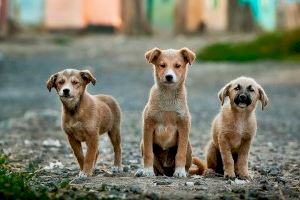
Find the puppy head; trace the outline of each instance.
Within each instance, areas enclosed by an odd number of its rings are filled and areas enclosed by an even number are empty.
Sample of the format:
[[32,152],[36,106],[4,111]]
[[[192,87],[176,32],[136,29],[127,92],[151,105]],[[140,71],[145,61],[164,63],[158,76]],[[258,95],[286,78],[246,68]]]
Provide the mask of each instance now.
[[96,80],[91,73],[87,70],[66,69],[66,70],[61,71],[51,75],[47,82],[47,87],[50,92],[52,88],[55,88],[60,98],[63,102],[67,102],[75,100],[78,100],[80,96],[84,93],[87,83],[88,85],[91,81],[94,86],[96,82]]
[[187,65],[192,63],[195,59],[195,55],[192,51],[187,48],[183,48],[179,50],[170,49],[162,50],[158,48],[153,48],[155,49],[150,50],[145,53],[145,57],[148,62],[153,64],[154,68],[154,74],[157,85],[163,85],[169,87],[175,87],[181,83],[183,83],[186,77],[187,71]]
[[240,77],[225,85],[219,92],[218,95],[223,105],[226,97],[228,96],[230,100],[231,105],[236,108],[241,110],[242,109],[246,109],[251,110],[255,109],[255,108],[257,101],[261,101],[262,109],[263,110],[266,105],[267,105],[269,101],[267,96],[264,90],[263,89],[254,79],[245,77]]

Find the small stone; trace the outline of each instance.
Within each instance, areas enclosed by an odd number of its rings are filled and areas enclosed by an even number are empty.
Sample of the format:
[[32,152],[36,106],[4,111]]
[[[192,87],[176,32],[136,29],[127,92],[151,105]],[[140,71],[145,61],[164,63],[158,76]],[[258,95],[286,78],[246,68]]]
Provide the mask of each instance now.
[[172,181],[168,180],[164,180],[160,181],[161,180],[157,181],[154,181],[155,185],[168,185],[172,184]]
[[189,187],[190,187],[194,186],[194,182],[186,182],[185,185]]
[[124,173],[129,172],[129,170],[130,170],[128,166],[124,166],[123,168],[123,172],[126,172]]
[[147,194],[144,196],[152,200],[158,200],[159,199],[159,195],[153,192]]
[[142,193],[142,189],[140,187],[136,186],[132,186],[131,188],[130,186],[130,191],[136,194],[141,194]]

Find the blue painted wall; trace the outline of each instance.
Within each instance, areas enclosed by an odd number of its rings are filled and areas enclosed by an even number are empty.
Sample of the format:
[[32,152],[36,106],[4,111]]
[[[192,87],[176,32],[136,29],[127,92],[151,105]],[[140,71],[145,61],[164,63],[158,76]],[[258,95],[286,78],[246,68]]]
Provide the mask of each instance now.
[[10,10],[10,17],[15,21],[16,21],[23,26],[24,25],[30,25],[37,26],[42,24],[44,19],[45,11],[45,0],[10,0],[9,4]]
[[259,27],[266,31],[271,31],[275,30],[276,26],[276,14],[277,4],[277,0],[241,0],[239,1],[243,4],[245,3],[250,4],[251,8],[254,18],[255,21]]

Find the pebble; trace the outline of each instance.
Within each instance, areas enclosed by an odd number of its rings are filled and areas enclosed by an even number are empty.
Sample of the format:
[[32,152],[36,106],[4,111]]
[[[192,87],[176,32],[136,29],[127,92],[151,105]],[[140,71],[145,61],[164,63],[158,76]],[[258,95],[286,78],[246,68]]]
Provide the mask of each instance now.
[[154,181],[154,184],[157,185],[168,185],[172,184],[172,181],[168,180],[161,180],[163,181],[160,180],[158,181]]
[[142,193],[142,189],[138,186],[131,186],[130,189],[130,191],[136,194],[141,194]]
[[185,185],[189,187],[190,187],[194,186],[194,182],[186,182]]

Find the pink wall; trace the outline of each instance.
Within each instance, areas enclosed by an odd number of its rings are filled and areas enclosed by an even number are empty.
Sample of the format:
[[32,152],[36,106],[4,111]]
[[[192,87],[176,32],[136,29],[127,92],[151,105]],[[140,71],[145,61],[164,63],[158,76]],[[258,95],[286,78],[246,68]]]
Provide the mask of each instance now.
[[54,29],[80,28],[83,28],[90,24],[97,25],[105,25],[117,27],[121,27],[121,0],[66,0],[46,0],[46,10],[45,25],[47,28]]

